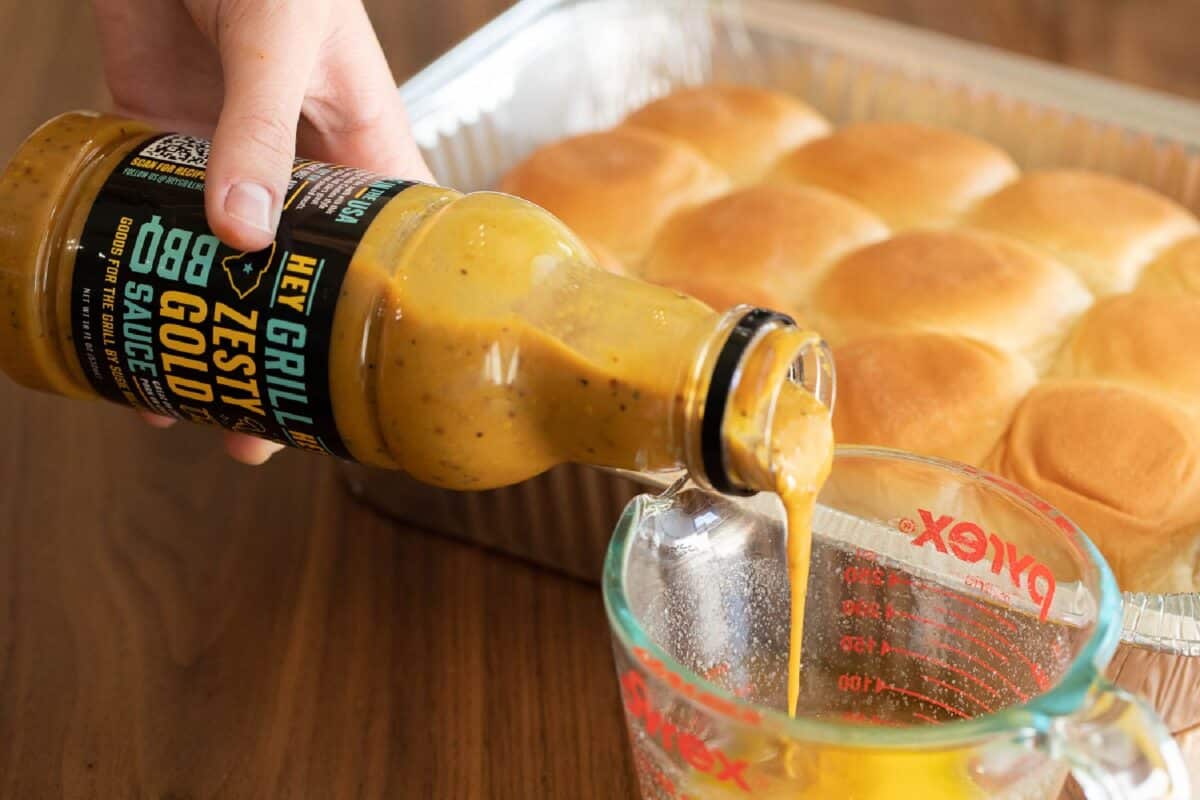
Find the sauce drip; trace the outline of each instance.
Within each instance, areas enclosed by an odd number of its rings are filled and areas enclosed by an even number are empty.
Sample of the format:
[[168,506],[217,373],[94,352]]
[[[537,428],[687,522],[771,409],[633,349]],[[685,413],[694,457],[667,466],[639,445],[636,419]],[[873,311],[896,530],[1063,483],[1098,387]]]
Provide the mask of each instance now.
[[805,344],[816,344],[819,338],[815,333],[794,329],[775,330],[751,355],[733,396],[727,424],[731,460],[749,486],[772,489],[780,497],[787,515],[787,563],[790,587],[790,618],[787,707],[789,715],[795,715],[799,694],[804,620],[812,541],[812,521],[817,496],[832,467],[834,445],[830,410],[805,389],[783,378],[792,371],[795,357]]

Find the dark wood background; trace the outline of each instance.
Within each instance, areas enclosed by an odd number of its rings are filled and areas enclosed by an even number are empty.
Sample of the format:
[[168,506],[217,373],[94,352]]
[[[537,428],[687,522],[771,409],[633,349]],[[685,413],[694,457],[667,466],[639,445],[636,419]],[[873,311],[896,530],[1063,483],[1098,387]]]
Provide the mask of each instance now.
[[[154,432],[118,409],[35,395],[0,381],[0,798],[395,798],[628,798],[634,791],[599,594],[595,589],[477,549],[388,523],[350,501],[326,461],[290,452],[259,470],[230,464],[203,430]],[[844,5],[1186,95],[1200,98],[1200,2],[1186,0],[844,0]],[[104,107],[107,102],[87,4],[81,0],[0,0],[0,160],[8,157],[23,135],[50,115],[74,107]],[[507,0],[369,1],[398,80],[403,79],[510,4]]]

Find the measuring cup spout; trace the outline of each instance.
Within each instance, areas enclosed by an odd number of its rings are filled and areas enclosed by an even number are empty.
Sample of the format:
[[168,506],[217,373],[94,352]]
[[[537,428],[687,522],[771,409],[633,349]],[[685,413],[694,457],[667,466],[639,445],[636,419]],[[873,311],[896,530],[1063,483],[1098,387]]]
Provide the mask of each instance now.
[[1159,718],[1145,702],[1105,681],[1099,681],[1088,704],[1079,714],[1060,719],[1051,735],[1051,745],[1071,766],[1073,776],[1089,800],[1188,800],[1191,796],[1190,783],[1183,755]]

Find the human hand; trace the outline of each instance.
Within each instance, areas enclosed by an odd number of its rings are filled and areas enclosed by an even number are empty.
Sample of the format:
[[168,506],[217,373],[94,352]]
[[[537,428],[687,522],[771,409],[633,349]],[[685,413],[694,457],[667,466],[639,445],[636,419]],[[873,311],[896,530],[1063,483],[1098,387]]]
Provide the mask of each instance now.
[[[213,138],[212,154],[207,172],[205,203],[209,226],[228,246],[247,251],[263,249],[273,240],[297,147],[306,157],[368,169],[386,176],[432,180],[411,134],[391,72],[361,0],[94,0],[107,80],[117,109],[168,130]],[[244,463],[261,464],[282,446],[228,431],[224,443],[231,456]],[[153,424],[163,428],[176,422],[172,418],[143,414]]]

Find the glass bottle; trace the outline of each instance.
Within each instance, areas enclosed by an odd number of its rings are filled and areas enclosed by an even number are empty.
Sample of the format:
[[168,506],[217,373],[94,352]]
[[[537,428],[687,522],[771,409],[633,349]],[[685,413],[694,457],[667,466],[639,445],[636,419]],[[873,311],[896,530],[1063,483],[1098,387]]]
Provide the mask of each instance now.
[[[0,177],[0,310],[9,335],[0,338],[0,368],[24,386],[74,397],[99,397],[408,473],[419,480],[451,489],[486,489],[518,482],[565,461],[644,472],[685,469],[698,484],[729,494],[774,488],[760,469],[736,462],[754,447],[730,447],[730,434],[767,441],[776,398],[783,391],[805,391],[832,405],[832,364],[826,346],[782,314],[744,307],[721,313],[674,291],[602,271],[581,241],[548,212],[517,198],[492,192],[465,193],[305,160],[296,161],[278,236],[272,246],[256,253],[237,252],[220,243],[203,222],[203,183],[208,144],[189,137],[156,133],[138,122],[78,111],[51,120],[29,137]],[[762,418],[732,426],[735,390],[751,375]],[[772,369],[783,352],[789,369]]]

